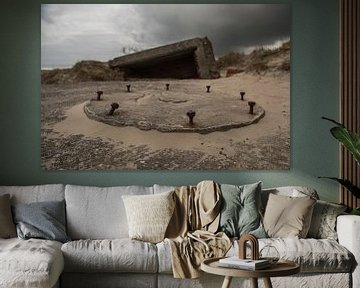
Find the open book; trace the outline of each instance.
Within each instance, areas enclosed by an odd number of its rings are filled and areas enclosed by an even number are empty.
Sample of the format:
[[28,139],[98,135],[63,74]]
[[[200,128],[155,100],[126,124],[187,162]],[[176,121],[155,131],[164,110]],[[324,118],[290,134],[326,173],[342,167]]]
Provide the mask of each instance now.
[[245,259],[241,259],[237,256],[227,258],[223,258],[219,260],[219,266],[233,268],[241,269],[254,270],[264,269],[270,266],[271,264],[272,263],[268,260],[264,259],[257,260]]

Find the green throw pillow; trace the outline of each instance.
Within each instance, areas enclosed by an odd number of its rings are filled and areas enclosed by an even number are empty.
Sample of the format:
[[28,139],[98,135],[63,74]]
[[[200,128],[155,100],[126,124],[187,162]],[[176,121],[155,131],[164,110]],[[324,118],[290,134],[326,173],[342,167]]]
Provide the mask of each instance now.
[[219,231],[225,232],[230,237],[239,237],[244,234],[252,234],[258,238],[266,238],[266,234],[262,224],[262,220],[260,214],[261,181],[256,183],[247,185],[239,186],[224,184],[221,185],[222,198],[222,210],[221,208]]

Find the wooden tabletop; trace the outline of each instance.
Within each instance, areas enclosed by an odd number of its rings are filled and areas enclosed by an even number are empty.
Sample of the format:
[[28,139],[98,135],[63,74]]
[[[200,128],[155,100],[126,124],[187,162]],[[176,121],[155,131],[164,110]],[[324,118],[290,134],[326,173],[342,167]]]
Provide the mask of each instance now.
[[219,266],[218,260],[222,258],[214,258],[208,259],[203,261],[201,265],[201,270],[205,271],[205,272],[218,275],[234,277],[255,278],[260,278],[264,277],[268,278],[272,277],[287,276],[299,273],[300,271],[300,266],[294,262],[286,260],[280,260],[275,264],[268,268],[259,270],[249,270],[234,268],[225,267]]

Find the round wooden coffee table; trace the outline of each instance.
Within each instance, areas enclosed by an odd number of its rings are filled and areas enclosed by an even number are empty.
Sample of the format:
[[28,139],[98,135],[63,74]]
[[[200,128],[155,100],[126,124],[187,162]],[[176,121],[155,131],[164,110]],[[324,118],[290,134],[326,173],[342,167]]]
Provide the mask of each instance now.
[[219,266],[218,260],[222,258],[212,258],[203,261],[201,265],[201,270],[211,274],[221,275],[225,277],[222,288],[229,288],[233,277],[252,278],[253,288],[258,288],[258,278],[263,278],[264,282],[266,288],[272,288],[270,277],[289,276],[300,272],[300,266],[294,262],[286,260],[280,260],[269,268],[258,270],[248,270],[232,268],[225,267]]

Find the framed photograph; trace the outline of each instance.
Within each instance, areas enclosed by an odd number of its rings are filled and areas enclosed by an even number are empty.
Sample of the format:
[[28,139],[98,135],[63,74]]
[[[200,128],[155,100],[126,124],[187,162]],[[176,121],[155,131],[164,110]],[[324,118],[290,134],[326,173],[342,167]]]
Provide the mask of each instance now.
[[290,169],[290,133],[291,7],[287,4],[41,4],[41,167],[46,170],[281,170]]

